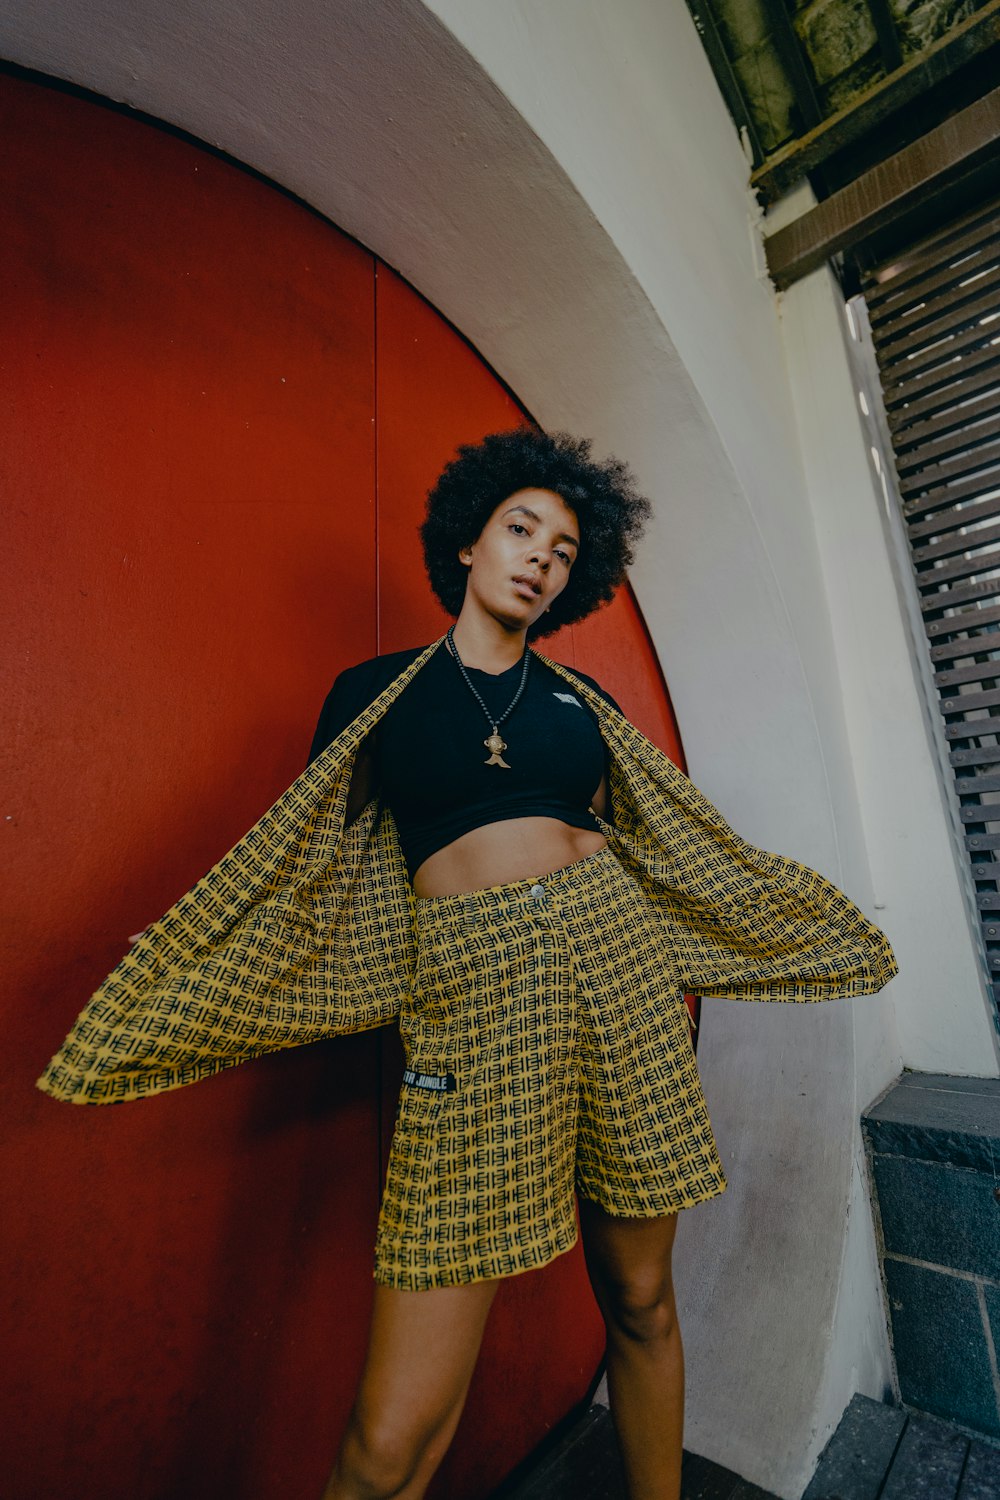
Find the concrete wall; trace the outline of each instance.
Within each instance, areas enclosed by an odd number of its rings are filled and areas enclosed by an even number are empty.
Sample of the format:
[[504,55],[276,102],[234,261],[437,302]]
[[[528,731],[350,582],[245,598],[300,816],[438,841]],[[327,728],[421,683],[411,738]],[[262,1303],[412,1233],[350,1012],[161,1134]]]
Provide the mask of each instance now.
[[[895,1009],[928,1017],[939,1069],[995,1072],[996,1058],[953,897],[953,862],[924,884],[912,851],[933,852],[942,807],[913,750],[913,797],[894,787],[896,742],[885,727],[900,694],[908,703],[902,725],[920,721],[905,644],[889,630],[873,677],[854,614],[865,602],[850,525],[873,504],[842,346],[830,346],[830,289],[787,298],[783,315],[760,273],[739,145],[683,2],[554,0],[351,3],[139,0],[115,13],[91,0],[41,0],[30,11],[0,0],[0,47],[14,60],[68,77],[182,125],[287,185],[398,267],[471,339],[544,424],[584,430],[634,462],[657,507],[633,580],[669,680],[693,775],[748,838],[816,864],[884,923],[905,961]],[[888,1363],[867,1208],[861,1189],[856,1124],[860,1108],[897,1073],[904,1056],[889,995],[810,1010],[706,1004],[700,1053],[707,1092],[732,1187],[726,1197],[685,1217],[677,1263],[690,1367],[688,1443],[780,1493],[794,1496],[853,1388],[880,1395]],[[941,974],[955,997],[953,1015],[937,1010]],[[858,534],[878,557],[879,531],[866,522]]]
[[[983,1075],[996,1073],[995,1037],[977,955],[941,777],[915,653],[923,644],[906,632],[904,592],[913,589],[907,562],[894,571],[886,506],[860,416],[843,299],[830,270],[825,267],[787,291],[779,301],[783,339],[833,631],[846,732],[861,816],[864,845],[853,857],[868,859],[878,920],[892,936],[903,975],[894,987],[894,1031],[904,1067]],[[869,1188],[858,1124],[862,1110],[883,1090],[892,1044],[870,1007],[855,1007],[852,1171],[844,1257],[826,1372],[826,1407],[836,1407],[846,1389],[878,1396],[886,1373],[882,1351],[885,1319],[878,1288],[870,1276],[874,1244]]]
[[898,524],[892,525],[891,452],[878,460],[890,478],[885,497],[873,460],[870,439],[859,413],[858,381],[849,346],[857,338],[832,273],[824,268],[790,288],[780,300],[781,325],[833,628],[844,717],[880,921],[893,938],[907,983],[897,986],[895,1021],[903,1066],[920,1071],[996,1076],[996,1038],[970,923],[966,860],[953,835],[950,770],[945,781],[934,735],[944,741],[935,701],[928,712],[926,641],[907,629],[907,604],[917,597]]

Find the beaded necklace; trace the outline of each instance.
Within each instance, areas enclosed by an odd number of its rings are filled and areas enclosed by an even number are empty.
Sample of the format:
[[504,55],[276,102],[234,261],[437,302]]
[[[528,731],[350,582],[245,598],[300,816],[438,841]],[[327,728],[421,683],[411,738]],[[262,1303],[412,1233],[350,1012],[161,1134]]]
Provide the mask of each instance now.
[[454,625],[447,630],[448,646],[467,686],[480,706],[488,723],[492,728],[492,732],[482,743],[491,752],[484,764],[510,769],[510,765],[503,759],[502,754],[508,747],[499,732],[499,727],[511,714],[519,701],[525,689],[532,652],[525,647],[523,658],[523,665],[519,685],[508,707],[498,716],[494,717],[471,680],[454,641]]

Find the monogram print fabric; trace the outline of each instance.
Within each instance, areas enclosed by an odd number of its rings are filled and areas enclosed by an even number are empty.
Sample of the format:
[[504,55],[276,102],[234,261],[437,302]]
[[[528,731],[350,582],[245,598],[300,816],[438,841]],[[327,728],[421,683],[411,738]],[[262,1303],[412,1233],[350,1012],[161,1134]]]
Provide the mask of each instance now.
[[662,1216],[721,1193],[725,1184],[697,1074],[687,1014],[663,931],[663,916],[607,847],[537,882],[522,881],[460,896],[417,901],[417,956],[414,982],[399,1019],[409,1069],[402,1089],[376,1243],[376,1280],[398,1289],[415,1290],[507,1276],[544,1264],[576,1243],[574,1188],[612,1214],[636,1217]]
[[668,758],[586,684],[559,667],[598,713],[609,750],[610,780],[615,826],[601,825],[622,861],[634,871],[668,919],[668,937],[684,990],[707,996],[773,1001],[815,1001],[876,993],[898,972],[894,956],[885,935],[830,881],[797,861],[756,848],[739,837],[716,809]]
[[[180,1087],[270,1051],[380,1025],[397,1017],[411,990],[415,967],[414,902],[392,816],[374,800],[345,832],[345,814],[353,760],[366,735],[440,643],[421,653],[295,781],[249,832],[128,951],[83,1011],[38,1084],[56,1099],[95,1104],[118,1102]],[[603,825],[616,856],[642,887],[662,918],[662,935],[681,989],[742,999],[811,1000],[874,993],[896,973],[892,952],[882,933],[831,883],[795,861],[761,851],[743,841],[668,759],[569,669],[550,663],[595,709],[608,748],[615,826]]]
[[38,1084],[53,1097],[75,1103],[114,1103],[186,1085],[263,1054],[328,1036],[377,1027],[396,1018],[405,976],[413,966],[412,895],[391,817],[379,819],[373,802],[345,832],[344,822],[352,769],[357,750],[386,707],[432,653],[433,646],[416,659],[289,788],[246,835],[128,951],[89,1002]]

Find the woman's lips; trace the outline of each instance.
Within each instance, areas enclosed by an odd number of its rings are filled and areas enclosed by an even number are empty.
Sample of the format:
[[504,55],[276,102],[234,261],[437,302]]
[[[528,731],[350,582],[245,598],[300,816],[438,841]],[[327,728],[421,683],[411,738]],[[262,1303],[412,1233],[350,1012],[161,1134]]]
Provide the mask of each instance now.
[[524,579],[518,578],[512,580],[516,592],[523,598],[534,601],[539,597],[540,593],[528,582]]

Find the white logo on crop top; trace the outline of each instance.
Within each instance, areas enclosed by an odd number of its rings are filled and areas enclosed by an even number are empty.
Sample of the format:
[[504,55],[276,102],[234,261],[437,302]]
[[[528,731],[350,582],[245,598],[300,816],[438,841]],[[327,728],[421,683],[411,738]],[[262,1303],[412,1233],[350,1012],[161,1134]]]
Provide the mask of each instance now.
[[571,694],[562,692],[554,692],[554,696],[561,701],[581,707],[584,707],[577,698]]

